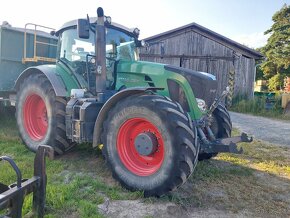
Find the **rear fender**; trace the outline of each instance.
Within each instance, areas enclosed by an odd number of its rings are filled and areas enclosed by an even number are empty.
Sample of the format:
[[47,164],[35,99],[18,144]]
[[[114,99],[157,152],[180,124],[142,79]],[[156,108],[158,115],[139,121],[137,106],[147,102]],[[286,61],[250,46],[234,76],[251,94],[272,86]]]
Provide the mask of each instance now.
[[105,120],[110,109],[116,105],[116,103],[129,96],[137,95],[141,95],[149,91],[162,90],[162,88],[148,87],[137,87],[133,88],[128,88],[121,91],[112,96],[103,106],[99,113],[95,123],[94,129],[93,142],[93,147],[97,147],[101,142],[102,125]]
[[55,92],[56,96],[62,97],[66,97],[69,95],[65,84],[57,73],[57,70],[53,67],[48,66],[50,65],[40,65],[42,66],[31,67],[22,72],[18,78],[17,79],[15,83],[14,89],[17,91],[19,90],[20,86],[20,85],[24,80],[24,79],[33,74],[41,74],[45,75],[50,82]]

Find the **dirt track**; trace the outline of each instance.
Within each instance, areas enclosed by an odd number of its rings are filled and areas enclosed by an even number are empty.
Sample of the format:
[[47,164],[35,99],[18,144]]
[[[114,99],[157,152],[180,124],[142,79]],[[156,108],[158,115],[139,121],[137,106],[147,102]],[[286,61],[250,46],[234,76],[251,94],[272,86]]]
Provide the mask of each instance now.
[[278,144],[285,146],[290,147],[290,121],[287,121],[277,120],[261,117],[243,114],[232,112],[230,112],[230,114],[232,121],[234,127],[239,129],[239,130],[247,133],[253,135],[255,139],[263,140],[271,143]]

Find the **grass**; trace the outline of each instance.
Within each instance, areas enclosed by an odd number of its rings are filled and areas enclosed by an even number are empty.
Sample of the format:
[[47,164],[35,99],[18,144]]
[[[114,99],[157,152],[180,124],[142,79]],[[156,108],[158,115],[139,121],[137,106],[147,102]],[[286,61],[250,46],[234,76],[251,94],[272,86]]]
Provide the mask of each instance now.
[[[69,153],[54,160],[47,160],[47,173],[48,177],[46,211],[46,217],[100,217],[104,216],[99,212],[97,205],[103,203],[105,199],[116,200],[129,200],[140,199],[148,204],[172,202],[177,204],[190,213],[196,210],[204,210],[215,209],[226,213],[240,214],[253,217],[288,217],[290,213],[290,149],[259,141],[255,141],[250,144],[242,144],[244,151],[242,155],[228,154],[221,154],[212,160],[199,162],[195,171],[186,184],[179,189],[164,197],[143,199],[141,192],[130,192],[124,189],[114,181],[99,151],[94,151],[89,144],[78,145]],[[0,115],[0,156],[5,154],[13,157],[21,170],[25,179],[33,176],[33,164],[34,154],[26,149],[19,138],[13,113],[5,111],[4,116]],[[15,174],[7,164],[0,163],[0,182],[7,184],[15,182]],[[28,214],[31,210],[32,197],[30,196],[25,201],[22,214]],[[144,213],[144,217],[152,217],[149,215]]]
[[[103,203],[105,197],[115,200],[130,199],[137,199],[143,195],[139,192],[130,192],[124,189],[112,179],[109,171],[106,167],[105,163],[99,152],[93,150],[89,144],[83,144],[76,147],[66,155],[51,160],[47,159],[47,173],[48,179],[46,209],[46,217],[103,217],[98,211],[97,205]],[[0,116],[0,156],[5,155],[11,156],[15,161],[21,170],[24,178],[29,178],[33,176],[33,168],[34,154],[25,148],[18,136],[15,120],[12,114],[7,111],[5,116]],[[15,174],[10,166],[6,163],[0,163],[0,181],[5,184],[10,184],[16,181]],[[24,201],[23,214],[27,214],[31,209],[31,205],[32,197],[30,196]]]

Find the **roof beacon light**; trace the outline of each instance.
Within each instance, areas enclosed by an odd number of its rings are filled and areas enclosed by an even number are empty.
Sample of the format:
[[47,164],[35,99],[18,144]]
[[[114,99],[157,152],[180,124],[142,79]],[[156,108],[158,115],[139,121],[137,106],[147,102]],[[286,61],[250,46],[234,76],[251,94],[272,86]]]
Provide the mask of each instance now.
[[110,16],[105,16],[105,22],[109,24],[111,24],[112,20]]
[[137,28],[135,28],[133,32],[136,36],[139,36],[140,32],[141,31]]

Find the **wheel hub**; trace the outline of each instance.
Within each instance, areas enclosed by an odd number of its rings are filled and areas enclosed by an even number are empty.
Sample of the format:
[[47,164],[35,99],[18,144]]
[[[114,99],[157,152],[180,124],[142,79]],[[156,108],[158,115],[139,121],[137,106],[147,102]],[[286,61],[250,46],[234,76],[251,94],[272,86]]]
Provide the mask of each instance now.
[[156,137],[153,133],[149,132],[144,132],[146,133],[141,133],[135,138],[134,145],[136,150],[139,154],[144,156],[148,156],[152,154],[156,151],[158,146],[158,142]]
[[118,132],[117,141],[117,150],[121,161],[128,170],[134,174],[140,176],[148,176],[152,175],[160,169],[162,165],[164,158],[165,154],[164,143],[163,138],[158,128],[152,123],[146,119],[137,117],[126,120],[123,124],[122,124]]
[[43,140],[47,131],[48,127],[48,120],[47,109],[44,101],[39,95],[33,93],[33,94],[29,95],[26,99],[23,106],[23,110],[24,126],[27,133],[32,140],[37,141]]

